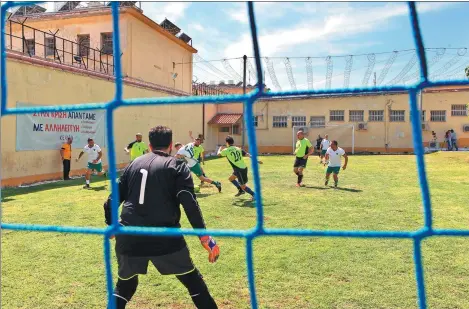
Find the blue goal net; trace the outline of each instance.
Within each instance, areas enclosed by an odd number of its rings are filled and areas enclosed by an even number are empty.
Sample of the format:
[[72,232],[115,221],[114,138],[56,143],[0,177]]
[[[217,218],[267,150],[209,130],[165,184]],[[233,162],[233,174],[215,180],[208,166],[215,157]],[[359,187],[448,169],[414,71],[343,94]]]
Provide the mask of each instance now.
[[[423,88],[446,85],[468,85],[468,81],[443,81],[435,82],[429,81],[424,45],[419,25],[417,10],[414,2],[408,2],[409,15],[420,68],[420,82],[411,86],[394,86],[346,89],[264,92],[264,77],[262,73],[260,49],[258,39],[253,2],[248,2],[247,6],[257,71],[257,89],[245,95],[170,97],[123,99],[122,67],[120,54],[119,9],[118,2],[112,2],[113,38],[113,46],[115,66],[115,97],[111,102],[55,106],[48,106],[21,108],[7,108],[6,46],[5,31],[5,19],[9,8],[20,5],[28,5],[36,2],[7,2],[1,8],[1,116],[24,114],[39,112],[66,111],[77,111],[102,109],[106,111],[107,138],[110,179],[117,179],[115,150],[113,129],[114,111],[120,107],[142,105],[188,104],[244,102],[244,119],[249,143],[249,149],[253,159],[252,164],[256,196],[257,225],[249,230],[197,230],[191,229],[122,227],[118,223],[118,184],[111,180],[112,198],[112,225],[106,228],[78,227],[5,223],[1,222],[1,229],[46,232],[96,234],[103,235],[104,255],[106,274],[107,295],[110,308],[114,308],[110,236],[117,234],[148,235],[197,235],[210,234],[214,236],[239,237],[246,239],[246,259],[251,307],[258,308],[253,261],[253,242],[255,238],[263,236],[328,237],[357,238],[376,238],[413,239],[413,254],[419,306],[422,309],[427,308],[425,284],[421,248],[422,240],[434,236],[469,236],[469,230],[434,229],[432,225],[432,212],[430,195],[425,167],[421,125],[417,104],[417,95]],[[284,229],[264,228],[262,191],[257,160],[257,144],[253,118],[253,105],[258,98],[300,95],[353,93],[368,93],[377,91],[407,91],[409,95],[414,150],[417,162],[417,170],[423,204],[424,226],[417,231],[366,231],[354,230],[346,231],[330,230]]]

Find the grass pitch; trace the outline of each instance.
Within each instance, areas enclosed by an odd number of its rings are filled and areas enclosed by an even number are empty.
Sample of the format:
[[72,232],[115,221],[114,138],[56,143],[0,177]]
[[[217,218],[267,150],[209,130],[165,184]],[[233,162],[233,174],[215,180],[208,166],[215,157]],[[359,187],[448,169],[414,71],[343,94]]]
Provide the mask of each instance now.
[[[361,308],[417,308],[416,288],[411,240],[325,238],[261,237],[254,241],[254,257],[257,294],[261,308]],[[420,189],[417,180],[415,158],[411,156],[352,156],[347,170],[340,173],[339,190],[323,186],[324,169],[315,157],[309,160],[304,181],[306,188],[295,188],[296,177],[292,172],[293,157],[262,157],[261,173],[264,202],[265,226],[277,228],[406,231],[419,229],[423,223]],[[2,309],[91,308],[106,308],[105,277],[101,236],[53,233],[3,231],[2,239]],[[7,189],[2,191],[3,222],[103,227],[104,223],[102,205],[108,194],[109,187],[103,178],[93,177],[91,190],[82,190],[83,180],[61,182],[27,188]],[[469,308],[469,238],[447,238],[425,239],[423,249],[425,274],[429,308]],[[469,221],[468,175],[469,170],[466,153],[437,153],[425,156],[431,191],[435,228],[466,228]],[[208,264],[206,253],[194,237],[187,237],[194,262],[200,270],[220,308],[238,309],[250,308],[246,272],[244,239],[216,237],[221,249],[221,256],[217,264]],[[209,228],[232,229],[247,229],[255,226],[257,212],[247,196],[234,199],[235,189],[226,179],[232,173],[226,159],[209,160],[204,167],[210,178],[224,182],[223,194],[218,194],[215,188],[202,187],[198,199]],[[187,293],[175,278],[161,276],[150,266],[148,276],[141,276],[139,288],[128,308],[193,308]],[[190,227],[183,214],[183,227]],[[117,264],[113,259],[114,280]]]

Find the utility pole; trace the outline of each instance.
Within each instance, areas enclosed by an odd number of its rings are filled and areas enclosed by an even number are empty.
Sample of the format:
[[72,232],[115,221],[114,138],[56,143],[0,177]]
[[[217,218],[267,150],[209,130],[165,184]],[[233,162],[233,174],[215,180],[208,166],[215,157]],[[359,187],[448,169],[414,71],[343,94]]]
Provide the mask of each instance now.
[[376,87],[376,72],[374,72],[374,76],[373,83],[374,87]]
[[[246,80],[247,62],[247,57],[245,54],[243,57],[243,94],[246,94]],[[245,111],[245,106],[246,106],[243,102],[243,115],[244,121],[242,131],[242,148],[244,148],[245,144],[245,129],[247,121],[250,121],[244,118],[246,114]]]

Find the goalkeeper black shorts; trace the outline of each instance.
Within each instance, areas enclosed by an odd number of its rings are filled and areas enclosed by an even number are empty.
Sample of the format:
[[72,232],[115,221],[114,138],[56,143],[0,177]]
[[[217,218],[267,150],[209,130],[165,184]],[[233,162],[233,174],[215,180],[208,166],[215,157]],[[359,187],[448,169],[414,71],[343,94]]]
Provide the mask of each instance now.
[[196,268],[195,267],[191,259],[189,251],[187,247],[183,247],[185,248],[170,254],[159,256],[130,256],[116,252],[118,263],[118,277],[123,280],[127,280],[137,275],[141,274],[143,275],[147,274],[148,265],[150,261],[159,272],[162,275],[183,275],[192,271]]

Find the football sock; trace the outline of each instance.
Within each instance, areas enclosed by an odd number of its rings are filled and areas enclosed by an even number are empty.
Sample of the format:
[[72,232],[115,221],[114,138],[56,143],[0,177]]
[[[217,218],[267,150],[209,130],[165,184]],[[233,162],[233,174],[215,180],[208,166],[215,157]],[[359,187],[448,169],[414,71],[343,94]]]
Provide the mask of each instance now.
[[118,279],[116,286],[113,293],[116,305],[117,305],[117,309],[124,309],[135,293],[138,285],[138,276],[135,276],[128,280],[124,280]]
[[247,185],[244,190],[244,191],[253,196],[254,196],[254,193]]
[[242,190],[239,183],[238,184],[237,180],[234,180],[230,182],[239,190]]
[[302,174],[298,174],[298,184],[300,184],[302,182],[303,176]]
[[86,184],[89,185],[90,184],[90,180],[86,180]]
[[218,308],[215,302],[210,294],[201,274],[200,274],[197,269],[185,275],[176,276],[179,280],[187,289],[190,295],[195,306],[199,309],[216,309]]

